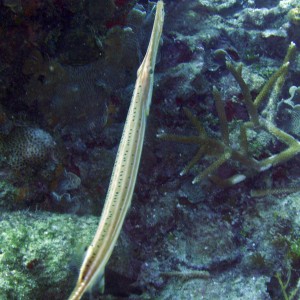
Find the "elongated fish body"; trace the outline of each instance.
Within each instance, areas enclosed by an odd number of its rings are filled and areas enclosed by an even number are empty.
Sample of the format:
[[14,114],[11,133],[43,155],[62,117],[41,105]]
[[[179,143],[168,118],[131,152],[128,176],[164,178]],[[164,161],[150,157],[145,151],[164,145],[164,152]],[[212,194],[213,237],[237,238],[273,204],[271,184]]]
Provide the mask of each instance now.
[[163,1],[157,1],[156,14],[150,40],[146,54],[141,65],[138,70],[136,83],[124,128],[113,170],[107,195],[97,231],[84,259],[76,286],[68,300],[76,300],[80,299],[84,293],[98,276],[104,276],[104,270],[118,238],[127,212],[130,207],[133,192],[135,185],[142,150],[146,124],[146,120],[149,110],[151,102],[153,86],[153,80],[156,57],[161,36],[164,18],[164,6]]

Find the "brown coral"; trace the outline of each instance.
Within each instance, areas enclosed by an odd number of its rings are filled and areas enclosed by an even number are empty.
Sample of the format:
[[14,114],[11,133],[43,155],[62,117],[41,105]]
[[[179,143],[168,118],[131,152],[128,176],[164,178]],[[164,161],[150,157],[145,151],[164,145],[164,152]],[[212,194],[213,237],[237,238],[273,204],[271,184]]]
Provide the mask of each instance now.
[[38,128],[22,127],[15,127],[8,136],[2,137],[0,145],[0,149],[3,154],[5,161],[12,169],[16,170],[20,170],[26,167],[30,166],[30,167],[39,165],[46,160],[54,149],[55,143],[51,135],[43,130]]

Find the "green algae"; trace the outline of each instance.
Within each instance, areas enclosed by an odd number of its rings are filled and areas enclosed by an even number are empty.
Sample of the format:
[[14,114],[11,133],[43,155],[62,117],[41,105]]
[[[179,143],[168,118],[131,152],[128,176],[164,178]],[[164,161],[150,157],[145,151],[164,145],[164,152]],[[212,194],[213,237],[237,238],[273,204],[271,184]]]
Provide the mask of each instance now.
[[42,212],[31,212],[22,211],[11,213],[2,213],[0,221],[0,299],[4,300],[19,299],[17,300],[38,299],[62,299],[66,298],[78,273],[78,269],[74,268],[74,264],[81,262],[76,262],[75,256],[79,257],[79,253],[74,253],[74,248],[79,251],[88,246],[93,236],[97,226],[98,218],[94,217],[81,217],[66,215],[53,214]]

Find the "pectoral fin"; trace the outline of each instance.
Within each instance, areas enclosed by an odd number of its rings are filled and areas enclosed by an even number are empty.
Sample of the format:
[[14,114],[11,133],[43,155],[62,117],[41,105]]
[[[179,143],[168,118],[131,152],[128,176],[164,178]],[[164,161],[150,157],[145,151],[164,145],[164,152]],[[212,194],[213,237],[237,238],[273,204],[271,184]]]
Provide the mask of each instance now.
[[102,294],[104,294],[105,288],[105,272],[103,271],[99,273],[91,283],[87,291],[90,295],[90,298],[93,299],[93,293],[98,294],[99,292]]

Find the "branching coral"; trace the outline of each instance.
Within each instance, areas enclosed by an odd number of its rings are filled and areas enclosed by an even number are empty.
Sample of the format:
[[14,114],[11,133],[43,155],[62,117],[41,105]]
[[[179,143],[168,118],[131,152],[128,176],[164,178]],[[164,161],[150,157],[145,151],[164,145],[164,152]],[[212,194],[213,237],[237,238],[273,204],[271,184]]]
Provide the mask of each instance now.
[[[162,133],[157,135],[162,140],[196,144],[200,146],[196,154],[188,164],[182,171],[180,175],[187,173],[203,156],[211,156],[215,158],[214,161],[194,178],[193,183],[197,183],[203,179],[208,177],[214,182],[221,186],[231,186],[240,182],[256,173],[264,171],[273,166],[281,164],[295,157],[300,151],[300,142],[291,135],[282,130],[276,126],[274,120],[276,116],[277,106],[282,87],[284,83],[290,62],[292,60],[296,50],[295,44],[291,43],[288,49],[286,56],[282,65],[270,78],[264,85],[258,95],[253,100],[249,87],[244,80],[242,76],[242,64],[234,64],[227,61],[227,68],[234,77],[242,91],[243,101],[249,117],[249,121],[243,122],[239,129],[238,145],[232,141],[228,122],[220,92],[214,86],[213,94],[220,125],[220,137],[211,137],[200,121],[186,108],[184,109],[185,113],[190,121],[196,128],[198,132],[198,136],[184,136]],[[272,136],[280,142],[288,146],[286,149],[276,154],[272,154],[261,160],[257,159],[249,150],[252,146],[248,136],[250,131],[256,134],[264,132]],[[230,161],[232,165],[238,166],[238,171],[232,176],[225,178],[215,175],[215,172],[225,163]],[[266,99],[269,96],[267,104],[264,109],[260,110],[263,103]]]
[[296,298],[294,297],[298,295],[297,294],[300,288],[300,280],[298,279],[297,285],[291,291],[289,286],[291,277],[291,271],[289,268],[288,273],[288,274],[286,282],[283,282],[282,278],[280,274],[281,273],[276,273],[275,277],[276,277],[280,286],[283,297],[284,300],[291,300]]

